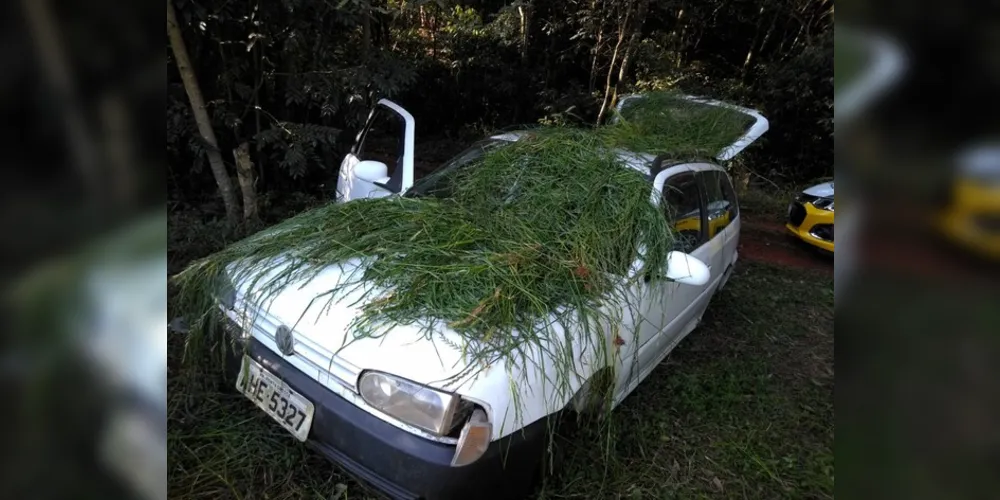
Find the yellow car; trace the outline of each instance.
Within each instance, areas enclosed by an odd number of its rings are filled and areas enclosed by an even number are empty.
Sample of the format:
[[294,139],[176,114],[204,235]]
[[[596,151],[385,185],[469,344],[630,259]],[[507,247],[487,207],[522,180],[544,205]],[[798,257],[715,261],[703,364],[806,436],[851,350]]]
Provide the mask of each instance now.
[[[714,238],[714,236],[730,224],[730,219],[729,202],[725,200],[721,200],[708,203],[708,239]],[[677,219],[674,225],[674,230],[681,235],[696,235],[700,234],[702,223],[699,210],[688,213]]]
[[967,249],[989,258],[1000,259],[1000,146],[971,148],[960,159],[958,176],[952,188],[949,202],[938,216],[938,227],[949,239]]
[[834,253],[834,184],[832,181],[819,184],[806,189],[789,205],[786,224],[786,229],[799,239],[807,243],[830,253]]

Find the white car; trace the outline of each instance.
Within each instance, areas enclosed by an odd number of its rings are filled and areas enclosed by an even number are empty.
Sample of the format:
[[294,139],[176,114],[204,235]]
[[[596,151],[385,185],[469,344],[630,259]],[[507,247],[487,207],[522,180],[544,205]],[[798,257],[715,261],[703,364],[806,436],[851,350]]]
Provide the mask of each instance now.
[[[31,329],[40,341],[15,350],[1,361],[15,375],[62,377],[66,372],[50,370],[66,363],[84,362],[89,370],[82,378],[73,380],[74,387],[93,400],[93,406],[83,407],[80,415],[56,415],[70,423],[93,422],[96,440],[84,449],[132,495],[148,500],[167,499],[167,337],[167,294],[166,211],[148,215],[65,256],[42,263],[14,282],[9,298],[20,310],[34,311],[31,321],[46,320]],[[45,364],[54,354],[64,360],[58,365]]]
[[[293,435],[393,498],[513,498],[530,490],[546,448],[547,418],[564,411],[585,410],[590,380],[614,369],[613,405],[618,405],[699,322],[714,293],[726,282],[736,261],[740,227],[739,205],[728,174],[716,161],[690,162],[621,151],[622,168],[633,168],[647,175],[652,201],[665,209],[664,225],[682,219],[691,237],[669,254],[667,276],[645,276],[632,290],[635,300],[626,308],[625,323],[607,336],[608,345],[619,354],[612,359],[578,351],[584,342],[574,342],[575,377],[568,392],[547,381],[558,367],[551,350],[529,350],[514,368],[499,366],[482,367],[469,377],[469,361],[458,348],[461,337],[442,324],[438,331],[441,343],[427,338],[415,326],[395,325],[384,337],[345,341],[347,327],[360,311],[360,290],[345,292],[329,308],[304,314],[314,298],[330,290],[359,264],[354,261],[332,266],[307,282],[290,284],[265,306],[243,303],[253,293],[243,283],[232,284],[232,295],[221,304],[229,318],[228,331],[244,339],[249,356],[239,363],[238,389]],[[435,174],[413,184],[413,118],[402,107],[383,99],[378,109],[403,120],[401,151],[392,174],[383,163],[362,160],[366,128],[359,137],[359,148],[345,159],[338,188],[342,202],[369,196],[425,196],[434,189]],[[731,107],[751,116],[754,122],[745,135],[717,155],[718,162],[728,160],[768,130],[767,120],[755,111],[703,99],[705,104]],[[443,165],[441,169],[459,168],[478,157],[486,149],[519,140],[519,132],[492,136]],[[583,332],[562,332],[558,326],[553,345],[566,335],[582,336]],[[678,218],[667,213],[696,215]]]

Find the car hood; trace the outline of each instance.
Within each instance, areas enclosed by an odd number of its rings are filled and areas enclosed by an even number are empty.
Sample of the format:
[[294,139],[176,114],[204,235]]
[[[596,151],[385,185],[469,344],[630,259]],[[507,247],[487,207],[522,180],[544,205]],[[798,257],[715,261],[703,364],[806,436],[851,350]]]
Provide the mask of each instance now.
[[[469,377],[458,378],[469,371],[468,341],[441,321],[431,321],[435,332],[429,335],[424,325],[393,324],[378,328],[384,335],[356,338],[350,328],[352,321],[361,315],[363,306],[384,296],[386,290],[359,281],[366,268],[364,260],[353,259],[342,263],[329,266],[314,276],[286,284],[279,293],[267,298],[252,295],[245,283],[237,284],[238,297],[248,316],[253,318],[255,313],[267,321],[256,320],[255,337],[261,334],[274,336],[274,332],[259,332],[263,325],[272,329],[284,324],[292,329],[296,343],[296,356],[312,357],[311,364],[324,367],[338,365],[352,367],[344,373],[356,375],[363,370],[379,370],[442,389],[454,391]],[[265,276],[264,280],[274,277],[288,266],[280,259]],[[474,373],[481,378],[485,373],[480,369]],[[342,380],[352,386],[356,380]],[[337,370],[331,369],[331,375],[338,376]],[[303,349],[298,348],[299,343],[305,344]]]
[[834,182],[830,181],[815,185],[803,191],[804,194],[823,198],[829,198],[834,196]]
[[[276,354],[275,331],[282,324],[292,328],[296,353],[282,358],[322,383],[338,381],[327,386],[336,391],[337,385],[355,393],[359,374],[366,370],[378,370],[446,391],[457,393],[491,407],[495,440],[564,407],[594,371],[607,363],[606,353],[613,349],[611,336],[605,337],[606,344],[602,350],[592,343],[575,340],[581,332],[568,332],[555,318],[569,313],[561,307],[540,323],[553,330],[544,340],[531,342],[519,351],[517,362],[501,359],[488,363],[476,360],[473,355],[479,344],[464,338],[441,321],[432,321],[433,334],[419,325],[389,324],[379,329],[382,336],[354,339],[349,326],[362,312],[362,307],[384,295],[385,290],[374,289],[371,285],[354,285],[361,277],[367,265],[362,259],[353,259],[324,269],[313,277],[286,284],[279,293],[264,300],[252,296],[244,283],[234,283],[237,293],[237,315],[253,321],[253,336]],[[575,365],[558,384],[550,383],[550,375],[566,368],[566,359],[574,360]],[[286,267],[280,262],[261,278],[266,280],[277,275]],[[375,412],[388,422],[392,419]]]

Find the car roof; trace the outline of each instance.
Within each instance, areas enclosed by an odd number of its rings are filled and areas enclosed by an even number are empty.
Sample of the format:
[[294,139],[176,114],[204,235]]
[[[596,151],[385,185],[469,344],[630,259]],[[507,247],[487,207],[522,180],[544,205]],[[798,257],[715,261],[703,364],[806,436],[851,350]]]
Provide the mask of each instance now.
[[[616,149],[615,152],[624,165],[649,177],[651,173],[651,167],[657,156],[645,153],[638,153],[622,149]],[[511,142],[515,142],[531,131],[529,130],[517,130],[491,136],[488,139]],[[671,166],[680,165],[686,163],[704,163],[712,166],[712,169],[724,170],[712,160],[689,159],[691,160],[673,161]]]

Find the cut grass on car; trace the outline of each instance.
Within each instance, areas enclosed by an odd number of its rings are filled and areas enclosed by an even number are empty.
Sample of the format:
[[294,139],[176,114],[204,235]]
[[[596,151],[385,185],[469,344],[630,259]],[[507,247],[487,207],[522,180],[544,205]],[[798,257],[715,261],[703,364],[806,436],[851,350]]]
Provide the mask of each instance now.
[[[195,334],[208,335],[215,315],[213,293],[220,282],[248,283],[253,304],[265,303],[285,287],[308,280],[324,270],[356,258],[361,270],[335,284],[327,296],[301,307],[318,312],[347,293],[364,289],[365,304],[346,332],[333,332],[329,335],[349,335],[346,341],[379,336],[395,324],[419,324],[429,341],[441,340],[436,329],[441,321],[463,338],[470,369],[498,363],[524,363],[523,350],[548,343],[555,326],[588,333],[557,346],[571,356],[574,341],[591,343],[584,348],[595,353],[605,345],[599,324],[620,324],[619,312],[601,307],[610,297],[623,304],[632,280],[646,273],[663,274],[674,237],[659,208],[650,201],[651,184],[636,170],[623,168],[599,135],[582,129],[538,129],[525,139],[487,152],[478,163],[440,174],[415,190],[424,196],[357,200],[307,211],[199,261],[178,275],[181,307],[194,317]],[[636,274],[630,268],[641,248],[647,265]],[[569,390],[570,374],[560,373],[554,381]]]
[[[420,325],[427,339],[438,340],[441,321],[462,337],[469,370],[501,363],[523,364],[527,348],[571,359],[577,343],[596,356],[606,355],[605,325],[623,325],[624,310],[602,307],[609,300],[628,306],[632,281],[646,274],[665,274],[667,253],[672,249],[674,236],[659,207],[650,200],[651,183],[640,171],[623,167],[615,151],[620,148],[656,154],[669,150],[683,156],[720,149],[744,132],[749,120],[741,113],[679,99],[673,93],[657,93],[629,103],[616,123],[595,129],[536,128],[511,145],[489,149],[479,161],[426,179],[412,190],[422,196],[391,197],[328,205],[302,213],[192,264],[174,279],[180,287],[180,306],[193,319],[192,342],[211,333],[217,316],[213,295],[220,283],[249,283],[251,300],[245,307],[267,302],[288,285],[307,281],[329,267],[355,259],[363,270],[339,282],[326,296],[302,308],[321,311],[344,294],[363,288],[366,302],[346,332],[329,333],[348,336],[345,341],[381,336],[396,324]],[[577,373],[546,374],[569,398]],[[553,344],[556,327],[582,334]],[[631,269],[641,250],[643,269]]]
[[682,98],[680,94],[670,90],[646,94],[639,98],[626,101],[616,122],[600,129],[609,145],[632,151],[655,155],[668,154],[680,159],[691,157],[713,157],[721,150],[731,144],[748,130],[755,120],[751,116],[723,107],[710,105]]
[[[617,149],[653,154],[670,153],[682,158],[715,153],[744,133],[750,119],[733,111],[680,100],[670,94],[654,94],[625,109],[617,122],[597,129],[536,128],[514,143],[487,151],[478,161],[428,178],[412,190],[420,195],[360,200],[311,209],[191,264],[173,279],[178,286],[178,307],[192,320],[188,342],[198,350],[220,343],[211,338],[218,315],[215,297],[221,287],[247,284],[249,299],[242,308],[267,302],[286,287],[306,282],[332,266],[352,261],[357,269],[312,304],[302,306],[317,313],[348,292],[363,290],[363,306],[346,331],[329,335],[346,335],[345,342],[391,334],[393,324],[420,325],[429,341],[443,340],[438,329],[442,323],[461,336],[468,368],[459,377],[473,377],[480,368],[500,364],[524,366],[527,351],[547,352],[557,360],[558,372],[543,374],[567,400],[576,382],[574,351],[607,356],[607,328],[621,328],[627,311],[603,306],[609,301],[630,308],[633,282],[647,274],[663,275],[675,237],[661,210],[650,198],[652,185],[644,173],[622,166]],[[579,335],[556,335],[556,326]]]

